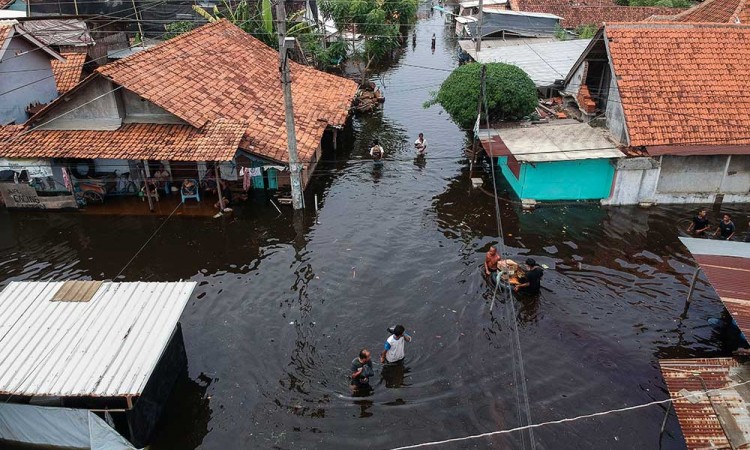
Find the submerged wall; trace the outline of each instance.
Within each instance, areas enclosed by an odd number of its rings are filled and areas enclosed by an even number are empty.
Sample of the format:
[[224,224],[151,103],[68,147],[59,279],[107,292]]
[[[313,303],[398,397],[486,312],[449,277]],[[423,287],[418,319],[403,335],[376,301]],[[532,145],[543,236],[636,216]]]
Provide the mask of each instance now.
[[606,205],[628,205],[644,203],[655,204],[673,204],[712,203],[716,201],[718,196],[723,196],[723,202],[732,203],[750,202],[750,155],[703,155],[699,156],[665,156],[658,158],[643,157],[622,159],[618,162],[612,195],[601,202]]
[[532,164],[523,162],[517,170],[518,177],[511,168],[507,158],[498,158],[498,162],[504,176],[519,198],[540,201],[584,200],[598,200],[609,197],[615,170],[614,165],[610,159],[590,159],[570,161],[557,161]]

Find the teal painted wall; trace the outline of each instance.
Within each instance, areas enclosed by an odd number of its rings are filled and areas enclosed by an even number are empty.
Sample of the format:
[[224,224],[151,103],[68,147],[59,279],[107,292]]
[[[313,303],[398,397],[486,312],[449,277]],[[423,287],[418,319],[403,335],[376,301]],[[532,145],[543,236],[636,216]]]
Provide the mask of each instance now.
[[519,198],[541,201],[574,200],[597,200],[609,197],[614,175],[614,166],[610,159],[591,159],[572,161],[560,161],[531,164],[521,164],[518,180],[507,166],[507,158],[499,158],[499,163],[503,174]]

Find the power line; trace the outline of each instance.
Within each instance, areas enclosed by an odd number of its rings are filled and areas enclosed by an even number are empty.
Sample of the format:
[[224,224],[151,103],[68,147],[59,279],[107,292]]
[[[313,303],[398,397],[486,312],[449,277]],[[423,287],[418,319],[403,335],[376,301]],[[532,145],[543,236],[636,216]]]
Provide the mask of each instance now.
[[533,424],[518,427],[462,437],[405,446],[394,448],[391,450],[405,450],[424,447],[441,445],[449,443],[459,442],[493,436],[501,435],[553,425],[573,422],[581,420],[647,408],[652,406],[664,404],[672,403],[678,400],[686,400],[690,401],[695,398],[708,397],[712,394],[726,390],[735,389],[750,383],[750,380],[726,386],[721,388],[717,388],[708,390],[673,394],[675,396],[664,400],[650,402],[637,405],[613,409],[566,418]]

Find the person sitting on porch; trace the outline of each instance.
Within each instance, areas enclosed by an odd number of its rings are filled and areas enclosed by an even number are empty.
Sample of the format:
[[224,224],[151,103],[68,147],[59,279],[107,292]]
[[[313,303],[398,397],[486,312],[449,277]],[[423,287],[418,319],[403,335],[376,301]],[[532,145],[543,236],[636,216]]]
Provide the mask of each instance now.
[[157,200],[159,199],[157,182],[152,178],[147,178],[141,190],[141,196],[145,202],[146,196],[150,196],[156,198]]
[[195,183],[192,179],[185,179],[182,184],[182,187],[181,187],[183,195],[194,196],[197,192],[197,187]]
[[170,174],[165,168],[164,164],[160,164],[159,169],[155,172],[154,177],[158,185],[159,189],[163,189],[165,195],[171,194],[171,183]]
[[214,207],[218,208],[222,211],[227,210],[229,205],[231,204],[232,198],[232,194],[231,190],[228,185],[228,183],[224,180],[220,180],[221,192],[221,201],[215,203]]

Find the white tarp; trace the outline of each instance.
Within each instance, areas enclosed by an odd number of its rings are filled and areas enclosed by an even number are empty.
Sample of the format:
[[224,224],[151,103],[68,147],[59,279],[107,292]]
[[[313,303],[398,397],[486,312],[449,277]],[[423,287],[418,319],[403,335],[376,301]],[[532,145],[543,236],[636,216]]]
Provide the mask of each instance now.
[[129,442],[95,414],[87,410],[55,407],[48,407],[20,404],[0,404],[0,447],[3,442],[14,444],[21,444],[43,446],[54,448],[96,450],[136,450]]

